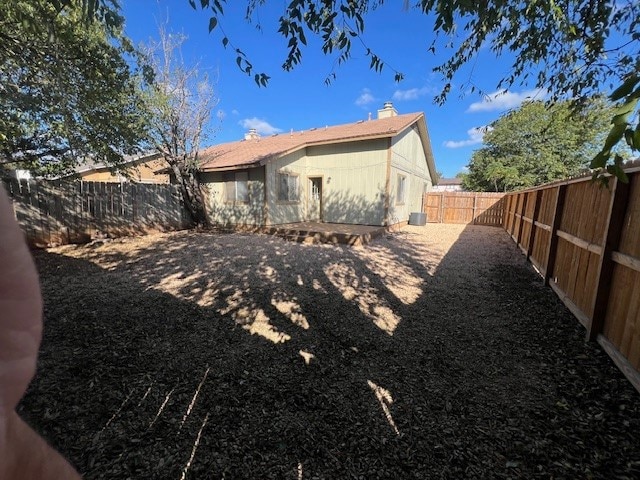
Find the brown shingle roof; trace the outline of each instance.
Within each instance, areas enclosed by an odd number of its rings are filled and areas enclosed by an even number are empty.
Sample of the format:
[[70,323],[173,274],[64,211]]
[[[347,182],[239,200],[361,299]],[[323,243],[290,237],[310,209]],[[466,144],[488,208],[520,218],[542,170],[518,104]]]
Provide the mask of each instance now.
[[462,185],[462,180],[463,179],[455,177],[457,178],[440,178],[437,183],[437,185],[441,186]]
[[394,137],[423,117],[423,113],[412,113],[385,118],[295,132],[289,133],[283,133],[271,136],[222,144],[210,147],[200,152],[201,166],[202,171],[229,169],[259,164],[263,164],[267,161],[295,151],[308,146],[381,138]]

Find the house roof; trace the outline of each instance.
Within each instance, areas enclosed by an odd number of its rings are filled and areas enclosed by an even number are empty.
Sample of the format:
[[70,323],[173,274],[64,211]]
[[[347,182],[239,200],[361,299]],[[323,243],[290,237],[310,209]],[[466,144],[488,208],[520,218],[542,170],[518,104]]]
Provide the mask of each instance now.
[[460,178],[440,178],[437,183],[437,185],[442,186],[462,185],[462,179]]
[[412,113],[379,119],[340,125],[315,128],[310,130],[276,134],[271,136],[249,139],[212,146],[200,152],[201,171],[229,170],[262,165],[268,161],[296,151],[306,147],[365,140],[394,137],[417,122],[430,169],[434,173],[435,169],[423,113]]
[[[68,175],[75,175],[90,172],[114,168],[114,166],[89,158],[82,162],[82,163],[75,167],[73,172]],[[140,154],[136,156],[132,155],[124,156],[123,160],[119,167],[124,168],[158,158],[160,157],[160,153],[154,151]]]

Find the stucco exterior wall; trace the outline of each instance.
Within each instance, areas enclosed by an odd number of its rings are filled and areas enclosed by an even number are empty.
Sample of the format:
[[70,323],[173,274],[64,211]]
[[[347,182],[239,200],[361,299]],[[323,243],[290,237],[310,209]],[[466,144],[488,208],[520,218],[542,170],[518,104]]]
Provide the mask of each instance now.
[[[411,212],[421,212],[423,194],[431,190],[433,185],[422,143],[416,126],[415,125],[392,140],[391,149],[391,163],[389,223],[392,224],[408,220]],[[397,197],[399,175],[405,176],[405,202],[398,202]]]
[[227,202],[225,189],[224,172],[207,172],[201,174],[200,181],[205,191],[207,215],[210,222],[217,225],[252,226],[259,226],[264,224],[264,167],[245,170],[238,170],[238,172],[248,172],[248,180],[249,201],[245,203],[237,202]]
[[[201,176],[202,183],[207,186],[208,210],[211,223],[229,225],[274,225],[317,220],[311,207],[312,195],[311,178],[321,179],[321,220],[328,223],[347,223],[367,225],[385,225],[408,221],[410,212],[421,212],[423,193],[432,189],[432,182],[420,135],[416,127],[412,127],[392,140],[385,138],[308,147],[268,162],[263,167],[241,170],[249,173],[249,202],[236,204],[225,200],[224,172],[206,173]],[[298,198],[294,200],[279,200],[278,195],[279,172],[295,176],[298,182]],[[405,196],[403,202],[398,201],[397,194],[399,174],[405,177]],[[389,172],[389,199],[386,203],[387,172]],[[387,204],[389,209],[387,219],[385,215]]]
[[[305,175],[306,163],[304,150],[300,150],[265,164],[267,209],[267,221],[268,225],[274,225],[297,222],[305,220],[305,213],[304,208],[305,202]],[[278,201],[277,180],[277,172],[280,171],[299,176],[299,181],[300,197],[298,201],[287,202],[283,201]]]
[[[350,223],[374,225],[382,225],[384,218],[384,194],[386,173],[387,139],[341,143],[307,148],[266,164],[268,222],[272,225],[310,220],[309,202],[311,193],[310,177],[322,177],[322,220],[331,223]],[[296,202],[286,202],[278,201],[277,190],[277,172],[286,172],[299,176],[300,199]]]

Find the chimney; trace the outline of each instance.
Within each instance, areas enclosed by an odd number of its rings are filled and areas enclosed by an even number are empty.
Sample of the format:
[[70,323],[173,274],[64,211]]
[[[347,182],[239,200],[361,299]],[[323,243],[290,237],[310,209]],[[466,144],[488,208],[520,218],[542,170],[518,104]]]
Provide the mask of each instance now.
[[246,134],[245,132],[244,139],[247,140],[256,140],[260,139],[260,134],[258,134],[257,129],[253,128],[251,128]]
[[378,110],[378,119],[386,118],[391,117],[399,115],[393,106],[392,102],[388,101],[389,102],[385,102],[383,108]]

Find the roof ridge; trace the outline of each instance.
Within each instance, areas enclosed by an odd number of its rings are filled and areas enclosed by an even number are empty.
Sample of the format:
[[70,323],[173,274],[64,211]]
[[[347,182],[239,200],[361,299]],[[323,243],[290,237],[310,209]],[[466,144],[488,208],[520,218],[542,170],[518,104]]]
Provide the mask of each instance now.
[[274,157],[288,154],[306,147],[395,136],[405,130],[424,116],[424,112],[414,112],[379,119],[365,120],[342,124],[320,127],[314,127],[304,130],[287,132],[274,136],[268,136],[252,139],[242,139],[210,146],[199,152],[202,160],[201,169],[214,169],[255,165]]

